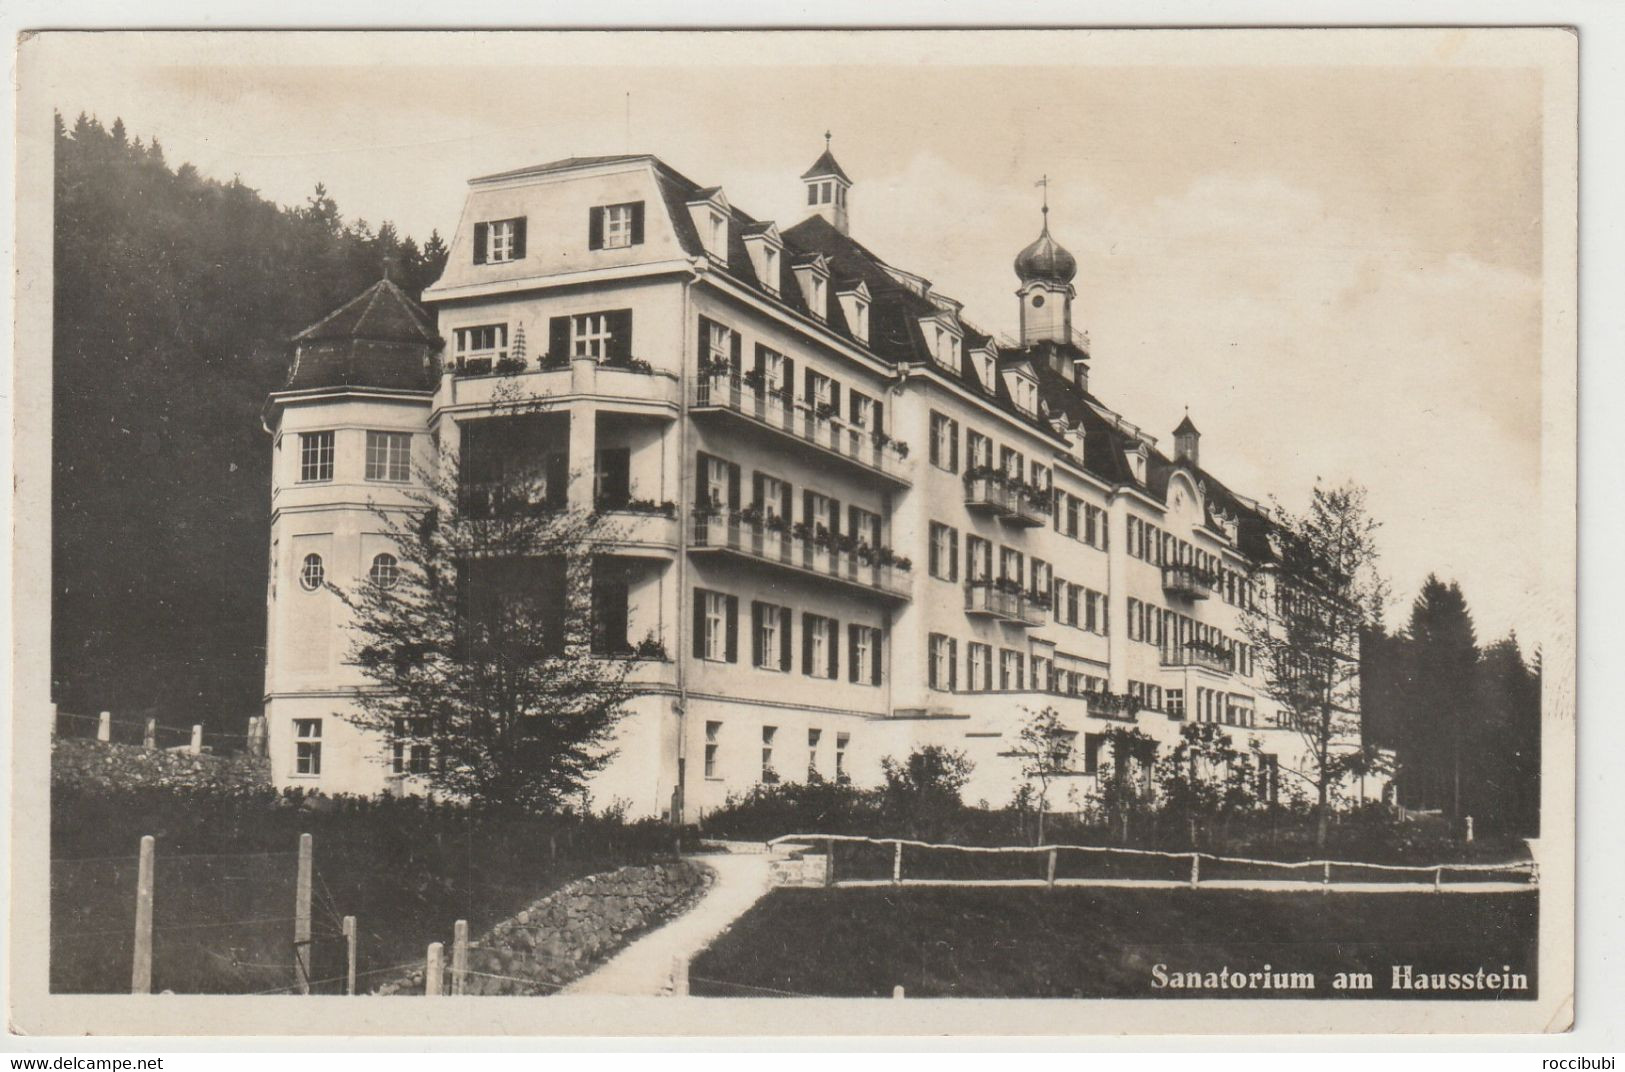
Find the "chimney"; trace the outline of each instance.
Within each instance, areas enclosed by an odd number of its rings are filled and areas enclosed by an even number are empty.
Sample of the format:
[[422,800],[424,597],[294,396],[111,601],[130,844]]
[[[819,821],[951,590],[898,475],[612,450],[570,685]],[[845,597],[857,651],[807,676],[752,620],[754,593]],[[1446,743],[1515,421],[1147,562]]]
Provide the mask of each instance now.
[[1087,393],[1089,389],[1089,373],[1087,361],[1083,359],[1073,359],[1073,379],[1080,390]]

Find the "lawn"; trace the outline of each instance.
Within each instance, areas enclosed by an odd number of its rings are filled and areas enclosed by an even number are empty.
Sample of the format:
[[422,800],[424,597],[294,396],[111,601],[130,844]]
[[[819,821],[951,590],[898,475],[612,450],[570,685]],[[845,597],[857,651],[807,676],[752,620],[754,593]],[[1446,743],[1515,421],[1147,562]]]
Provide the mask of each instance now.
[[[1207,890],[924,888],[788,889],[773,890],[691,965],[692,993],[713,996],[813,995],[885,997],[901,984],[909,997],[1101,997],[1294,998],[1313,997],[1535,999],[1538,892],[1487,894],[1263,892]],[[1170,982],[1176,973],[1259,972],[1268,964],[1272,973],[1310,973],[1314,990],[1157,987],[1157,965]],[[1517,972],[1527,975],[1527,990],[1393,990],[1393,965],[1411,965],[1414,978],[1429,973]],[[1333,990],[1338,973],[1371,973],[1370,990]]]

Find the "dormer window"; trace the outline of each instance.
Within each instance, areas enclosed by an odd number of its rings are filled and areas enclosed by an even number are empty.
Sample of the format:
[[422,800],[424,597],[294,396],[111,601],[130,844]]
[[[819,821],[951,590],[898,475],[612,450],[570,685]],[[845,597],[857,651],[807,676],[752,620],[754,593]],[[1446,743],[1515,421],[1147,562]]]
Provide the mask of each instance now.
[[1038,390],[1036,381],[1019,373],[1006,373],[1006,380],[1012,399],[1021,411],[1035,416],[1038,412]]
[[710,240],[707,245],[711,252],[718,256],[725,256],[727,245],[726,217],[719,213],[713,212],[710,216]]
[[775,225],[770,223],[752,224],[743,232],[742,239],[759,282],[769,292],[776,295],[779,291],[781,268],[782,240]]
[[853,336],[862,342],[867,343],[869,339],[869,319],[870,295],[866,284],[860,281],[856,287],[848,287],[838,292],[838,296],[847,325]]
[[811,280],[811,289],[809,302],[815,315],[822,316],[827,304],[825,296],[825,282],[815,274]]
[[1137,443],[1128,453],[1128,458],[1134,478],[1138,482],[1143,484],[1146,480],[1147,460],[1147,452],[1143,443]]
[[990,392],[994,391],[995,375],[995,359],[990,350],[980,349],[972,352],[973,363],[981,385]]
[[770,290],[777,291],[779,271],[778,266],[778,250],[769,247],[764,250],[762,255],[764,264],[762,274],[762,281]]
[[710,188],[697,193],[688,205],[691,219],[708,256],[724,262],[728,259],[730,207],[720,188]]
[[827,317],[828,271],[826,260],[821,255],[813,258],[805,264],[796,266],[794,270],[810,313],[821,321]]
[[937,364],[957,374],[960,369],[960,337],[939,320],[926,321],[925,330],[932,357]]

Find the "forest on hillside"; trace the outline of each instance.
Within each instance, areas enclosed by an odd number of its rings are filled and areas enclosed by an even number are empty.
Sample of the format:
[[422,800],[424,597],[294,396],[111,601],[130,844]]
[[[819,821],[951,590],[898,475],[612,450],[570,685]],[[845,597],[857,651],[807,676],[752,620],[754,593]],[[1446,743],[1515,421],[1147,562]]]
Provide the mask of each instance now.
[[108,127],[82,114],[70,128],[57,116],[55,166],[52,695],[63,710],[161,714],[235,733],[261,707],[271,448],[259,416],[267,394],[286,382],[290,337],[376,280],[390,263],[393,278],[414,296],[441,273],[447,247],[436,232],[420,245],[388,224],[345,219],[321,185],[302,206],[280,207],[241,182],[206,179],[187,163],[172,169],[156,139],[131,138],[120,120]]

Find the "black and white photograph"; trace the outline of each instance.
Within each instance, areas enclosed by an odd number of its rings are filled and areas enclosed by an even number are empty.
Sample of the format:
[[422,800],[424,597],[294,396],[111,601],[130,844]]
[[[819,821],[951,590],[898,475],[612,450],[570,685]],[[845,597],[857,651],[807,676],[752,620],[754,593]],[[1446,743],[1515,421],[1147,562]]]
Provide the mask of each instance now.
[[1574,933],[1576,39],[1560,29],[1289,31],[40,32],[20,42],[11,1020],[58,1034],[809,1034],[839,1006],[843,1033],[1562,1032],[1572,1021]]

